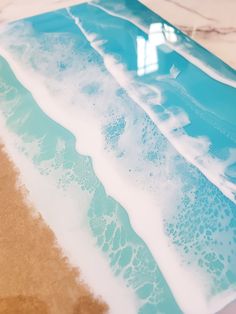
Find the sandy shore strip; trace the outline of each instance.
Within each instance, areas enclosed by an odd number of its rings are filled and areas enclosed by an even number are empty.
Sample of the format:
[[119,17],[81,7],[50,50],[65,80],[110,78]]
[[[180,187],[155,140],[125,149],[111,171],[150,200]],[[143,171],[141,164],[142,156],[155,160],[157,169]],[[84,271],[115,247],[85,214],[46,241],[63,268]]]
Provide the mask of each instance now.
[[52,231],[48,227],[34,209],[29,207],[25,201],[25,190],[21,187],[17,188],[17,180],[18,176],[17,171],[12,163],[7,156],[2,145],[0,145],[0,250],[0,314],[7,314],[100,314],[107,313],[107,306],[100,300],[94,298],[85,284],[79,281],[79,274],[77,269],[71,267],[59,248]]

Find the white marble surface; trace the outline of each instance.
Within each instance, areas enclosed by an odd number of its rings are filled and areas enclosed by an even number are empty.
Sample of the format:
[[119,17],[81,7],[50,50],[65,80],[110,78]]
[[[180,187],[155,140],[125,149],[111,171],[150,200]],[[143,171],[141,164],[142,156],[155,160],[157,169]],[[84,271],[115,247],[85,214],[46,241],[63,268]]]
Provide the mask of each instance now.
[[140,0],[164,18],[192,37],[202,45],[222,59],[228,64],[236,69],[236,20],[235,16],[236,12],[236,0]]
[[0,0],[0,24],[5,22],[20,19],[29,16],[37,15],[37,14],[45,12],[54,10],[60,8],[71,6],[71,5],[81,3],[86,1],[84,0]]
[[[236,20],[235,16],[236,10],[236,0],[140,0],[164,18],[185,32],[209,50],[211,51],[231,66],[236,69]],[[84,0],[4,0],[0,0],[0,22],[3,22],[17,19],[62,7],[82,2]]]

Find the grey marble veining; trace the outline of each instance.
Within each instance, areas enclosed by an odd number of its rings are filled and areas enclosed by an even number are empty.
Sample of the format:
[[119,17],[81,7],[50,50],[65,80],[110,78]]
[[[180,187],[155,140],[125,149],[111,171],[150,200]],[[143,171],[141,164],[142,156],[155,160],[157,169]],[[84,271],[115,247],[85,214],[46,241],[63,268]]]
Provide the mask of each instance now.
[[219,57],[234,68],[236,68],[236,21],[235,17],[236,7],[236,0],[206,0],[202,1],[196,0],[140,0],[145,4],[164,18],[179,28],[202,45]]

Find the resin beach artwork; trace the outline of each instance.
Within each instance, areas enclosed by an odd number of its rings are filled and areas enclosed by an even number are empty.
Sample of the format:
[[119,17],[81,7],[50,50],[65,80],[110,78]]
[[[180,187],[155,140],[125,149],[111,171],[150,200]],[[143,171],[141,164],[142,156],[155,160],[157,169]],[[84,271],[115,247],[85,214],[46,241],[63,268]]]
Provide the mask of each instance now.
[[[55,239],[54,247],[78,275],[76,279],[97,306],[97,310],[89,305],[86,311],[56,310],[39,312],[43,313],[180,314],[211,314],[219,312],[236,299],[236,72],[142,4],[135,0],[103,0],[89,2],[0,25],[0,133],[3,152],[17,171],[16,185],[24,188],[24,200],[31,209],[32,220],[39,217]],[[64,285],[62,275],[60,284],[71,299],[70,284]],[[23,234],[25,225],[17,219],[15,223]],[[47,245],[47,241],[40,237],[35,247]],[[30,237],[40,231],[32,228]],[[47,251],[42,248],[41,259]],[[5,181],[4,177],[1,181],[1,190]],[[1,173],[5,169],[1,162]],[[49,273],[56,271],[56,265]]]

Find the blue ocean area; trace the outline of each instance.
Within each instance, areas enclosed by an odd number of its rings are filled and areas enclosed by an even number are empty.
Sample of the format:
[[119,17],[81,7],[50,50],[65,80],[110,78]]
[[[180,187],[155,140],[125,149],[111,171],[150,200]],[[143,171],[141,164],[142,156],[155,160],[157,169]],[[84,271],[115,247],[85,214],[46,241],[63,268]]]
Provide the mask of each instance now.
[[[17,141],[17,149],[33,166],[43,178],[53,177],[59,192],[67,193],[72,185],[90,195],[91,199],[86,210],[86,225],[97,249],[105,258],[115,280],[121,280],[137,298],[136,311],[141,314],[176,314],[180,313],[199,314],[215,313],[236,297],[236,72],[136,0],[101,0],[86,3],[10,23],[0,28],[0,116],[4,122],[4,126]],[[75,204],[80,202],[75,196]]]

